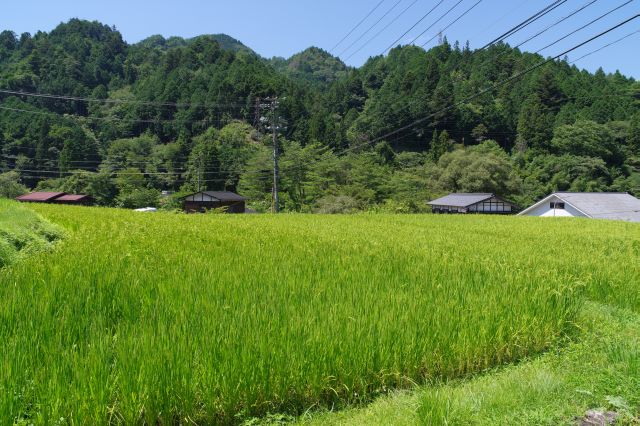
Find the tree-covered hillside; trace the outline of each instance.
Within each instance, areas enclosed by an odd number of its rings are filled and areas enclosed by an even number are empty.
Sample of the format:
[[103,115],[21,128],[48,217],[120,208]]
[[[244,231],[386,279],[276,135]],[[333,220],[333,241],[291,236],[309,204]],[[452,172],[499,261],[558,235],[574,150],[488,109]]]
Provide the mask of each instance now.
[[325,84],[332,83],[347,76],[348,68],[340,59],[317,47],[312,47],[294,55],[290,59],[278,58],[272,58],[271,63],[278,71],[284,73],[290,77],[317,84]]
[[[322,49],[311,48],[291,58],[266,60],[227,36],[202,36],[187,40],[154,36],[134,45],[126,44],[118,31],[106,25],[74,19],[47,33],[17,35],[10,31],[0,32],[0,171],[17,170],[23,184],[32,187],[91,193],[101,204],[134,207],[173,202],[159,197],[161,190],[184,192],[198,188],[235,190],[251,197],[251,204],[262,210],[270,204],[271,178],[270,138],[255,129],[269,111],[258,109],[258,98],[280,97],[279,115],[286,124],[280,126],[282,207],[287,210],[334,212],[379,209],[398,211],[422,211],[427,198],[449,191],[494,191],[525,205],[553,190],[616,190],[640,194],[640,83],[620,74],[587,73],[563,61],[554,62],[466,102],[469,97],[533,66],[545,58],[498,44],[480,52],[446,42],[428,51],[412,46],[394,48],[387,57],[374,57],[359,69],[350,69]],[[51,94],[56,96],[26,96],[15,92]]]

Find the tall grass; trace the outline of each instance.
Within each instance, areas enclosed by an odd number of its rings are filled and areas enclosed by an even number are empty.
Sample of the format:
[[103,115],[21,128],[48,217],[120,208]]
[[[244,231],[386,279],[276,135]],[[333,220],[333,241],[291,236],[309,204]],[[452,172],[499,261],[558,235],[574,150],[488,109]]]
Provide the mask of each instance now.
[[298,413],[313,406],[338,407],[342,404],[365,401],[389,389],[446,377],[458,377],[544,350],[570,329],[584,293],[617,285],[618,296],[630,304],[639,304],[629,284],[638,282],[640,227],[624,224],[581,221],[544,221],[519,218],[387,216],[326,217],[322,216],[220,216],[142,215],[124,211],[38,205],[37,211],[70,231],[58,250],[23,261],[0,273],[0,394],[0,422],[139,423],[234,423],[270,412]]

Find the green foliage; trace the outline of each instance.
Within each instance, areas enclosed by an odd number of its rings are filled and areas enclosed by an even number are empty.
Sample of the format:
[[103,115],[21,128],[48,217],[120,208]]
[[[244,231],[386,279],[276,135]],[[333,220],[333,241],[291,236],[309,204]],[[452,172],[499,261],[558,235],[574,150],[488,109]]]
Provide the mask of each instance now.
[[629,133],[628,137],[629,143],[629,148],[635,155],[640,156],[640,111],[633,116],[631,120],[631,124],[629,128]]
[[131,187],[120,191],[119,195],[116,198],[116,206],[128,209],[133,209],[149,207],[158,207],[160,200],[160,193],[158,190],[147,188],[139,188]]
[[556,128],[554,136],[551,142],[551,147],[559,154],[565,154],[590,157],[603,159],[608,163],[619,163],[622,157],[622,153],[612,133],[608,127],[591,121],[581,121],[571,125],[564,125]]
[[340,59],[317,47],[312,47],[294,55],[290,59],[274,58],[271,60],[275,68],[293,78],[316,84],[322,84],[326,85],[340,79],[344,78],[347,74],[347,67]]
[[550,139],[553,133],[553,117],[549,112],[545,111],[545,108],[537,95],[531,95],[524,103],[520,112],[518,123],[518,144],[520,149],[524,150],[528,148],[539,149],[543,149]]
[[20,181],[20,175],[16,172],[8,172],[0,174],[0,198],[7,198],[12,199],[28,192],[28,190]]
[[[271,187],[266,154],[271,140],[259,136],[247,125],[260,117],[255,110],[257,99],[277,95],[281,100],[278,114],[286,124],[279,135],[283,146],[282,207],[290,211],[313,211],[322,197],[344,195],[356,198],[360,209],[373,209],[391,202],[411,206],[413,212],[425,201],[411,198],[441,191],[442,185],[421,167],[401,167],[394,158],[406,152],[429,154],[433,163],[456,145],[472,145],[493,139],[516,163],[515,173],[530,184],[505,195],[534,201],[543,189],[564,185],[635,191],[640,153],[638,83],[620,74],[588,73],[561,62],[552,62],[494,92],[462,101],[544,58],[523,53],[501,44],[470,55],[469,51],[446,42],[428,51],[412,46],[393,48],[389,55],[372,58],[360,68],[350,70],[339,59],[318,48],[310,48],[290,58],[262,59],[239,41],[224,35],[204,35],[190,39],[156,36],[128,46],[116,30],[99,23],[73,19],[49,32],[18,36],[10,31],[0,32],[0,88],[94,98],[106,102],[85,102],[0,95],[1,106],[30,112],[0,110],[0,170],[21,170],[22,183],[30,188],[59,185],[58,180],[42,184],[44,180],[69,178],[71,171],[101,172],[112,182],[101,181],[99,204],[113,205],[119,194],[115,173],[134,167],[144,174],[144,187],[167,191],[196,190],[199,176],[202,188],[247,191],[252,207],[263,211],[269,206]],[[607,179],[592,180],[593,173],[571,166],[578,176],[544,176],[538,173],[540,164],[551,163],[566,156],[588,158],[587,162],[605,161]],[[402,178],[412,183],[401,195],[389,183],[399,186]],[[369,147],[365,142],[373,139],[387,142]],[[293,165],[296,157],[306,164],[298,169]],[[406,129],[389,137],[383,136],[407,125]],[[420,192],[412,186],[425,185]],[[499,176],[500,170],[486,172]]]
[[443,155],[434,171],[434,178],[443,192],[484,192],[504,195],[517,194],[520,190],[520,180],[515,171],[512,161],[500,148],[495,141],[487,141],[482,144],[474,147],[460,149]]
[[448,133],[445,129],[440,135],[436,130],[433,135],[429,152],[431,160],[435,163],[437,163],[443,155],[453,149],[453,144]]

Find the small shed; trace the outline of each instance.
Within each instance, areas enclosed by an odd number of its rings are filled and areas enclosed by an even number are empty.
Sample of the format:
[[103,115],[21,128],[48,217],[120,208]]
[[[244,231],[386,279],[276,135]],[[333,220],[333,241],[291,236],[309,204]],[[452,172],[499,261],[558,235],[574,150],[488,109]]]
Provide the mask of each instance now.
[[33,193],[26,194],[16,197],[16,200],[22,202],[45,203],[51,203],[56,199],[62,196],[67,195],[63,192],[31,192]]
[[245,203],[247,199],[246,198],[232,192],[222,191],[204,191],[189,195],[183,198],[183,207],[185,212],[190,213],[203,213],[208,210],[226,208],[226,212],[237,214],[245,213],[246,209]]
[[90,196],[81,194],[66,194],[56,198],[52,202],[57,204],[76,205],[89,205],[93,204],[94,199]]
[[627,193],[611,193],[604,192],[600,193],[586,192],[582,193],[576,192],[557,192],[546,197],[523,211],[518,215],[525,216],[548,217],[579,217],[597,219],[619,220],[633,222],[640,222],[640,200]]
[[520,209],[516,205],[492,193],[453,193],[444,197],[428,202],[432,209],[433,213],[440,214],[510,214],[515,213]]

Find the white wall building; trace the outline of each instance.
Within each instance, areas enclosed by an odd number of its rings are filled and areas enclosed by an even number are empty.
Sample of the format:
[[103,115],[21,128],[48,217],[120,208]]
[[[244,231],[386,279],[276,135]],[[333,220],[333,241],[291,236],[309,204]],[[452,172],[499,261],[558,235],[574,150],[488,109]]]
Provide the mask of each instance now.
[[432,207],[432,211],[437,214],[471,214],[475,213],[488,214],[511,214],[518,211],[518,207],[512,203],[490,193],[453,193],[443,197],[426,203]]
[[599,219],[618,220],[636,222],[640,222],[640,200],[626,193],[581,193],[559,192],[550,195],[532,206],[519,213],[520,216],[555,217],[581,217]]

